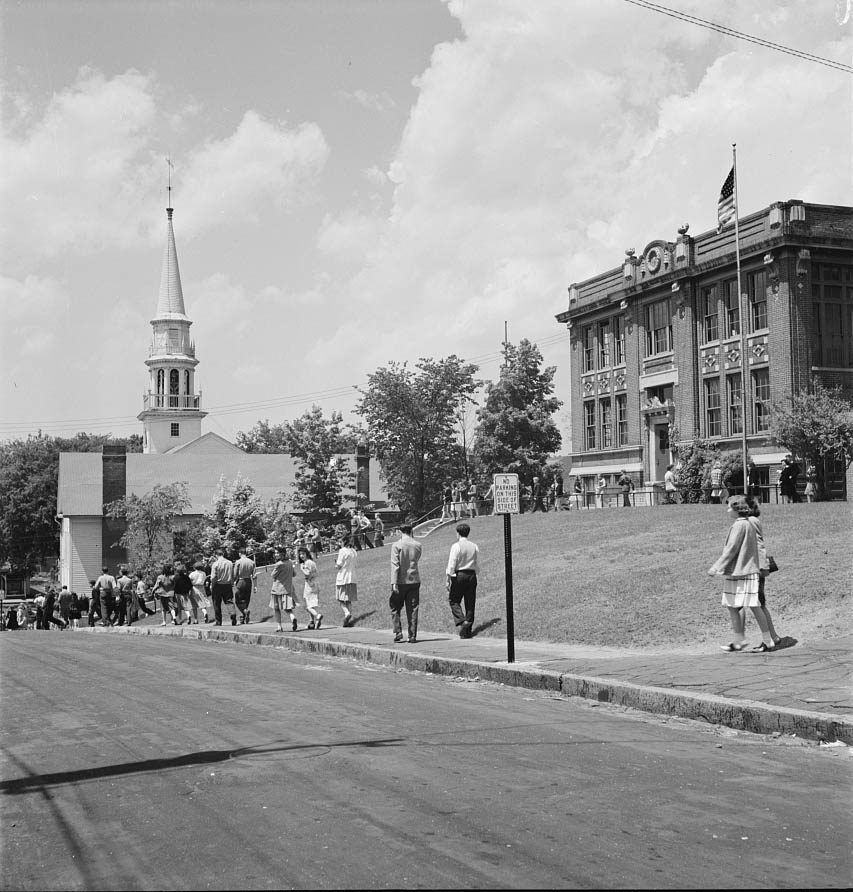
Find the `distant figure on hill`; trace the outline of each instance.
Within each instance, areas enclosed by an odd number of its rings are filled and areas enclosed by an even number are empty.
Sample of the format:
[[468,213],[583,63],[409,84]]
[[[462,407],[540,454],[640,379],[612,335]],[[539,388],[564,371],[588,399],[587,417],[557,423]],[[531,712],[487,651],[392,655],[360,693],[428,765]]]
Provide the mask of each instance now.
[[564,480],[561,474],[557,474],[554,479],[553,488],[554,511],[565,510]]
[[453,513],[452,507],[453,499],[453,493],[451,485],[448,482],[443,489],[442,513],[441,518],[442,520],[449,519],[455,519]]
[[[455,624],[459,631],[459,638],[471,638],[475,616],[477,583],[477,575],[479,568],[479,550],[477,545],[469,541],[470,527],[467,523],[459,523],[456,528],[458,539],[451,548],[446,572],[449,601]],[[461,606],[464,600],[464,613]]]
[[622,470],[618,482],[622,492],[623,502],[623,507],[632,507],[631,494],[634,490],[634,484],[630,476],[625,470]]
[[573,488],[573,500],[577,509],[582,507],[584,492],[582,483],[580,478],[576,476]]
[[782,503],[790,504],[798,502],[797,481],[800,472],[800,468],[790,454],[783,459],[782,467],[779,476],[779,489]]
[[544,504],[544,488],[540,481],[540,477],[536,476],[533,479],[532,494],[533,504],[531,512],[532,514],[538,510],[545,512],[546,508]]
[[811,503],[814,501],[817,493],[817,474],[815,466],[812,464],[808,464],[806,472],[806,484],[804,492],[807,502]]
[[718,459],[714,461],[711,471],[710,478],[711,489],[710,496],[710,500],[712,504],[721,504],[721,500],[723,488],[723,474],[720,461]]
[[664,478],[667,504],[678,504],[678,489],[675,481],[674,464],[669,464],[667,468]]
[[599,509],[604,507],[604,498],[607,482],[603,475],[599,475],[596,484],[595,491],[596,505]]

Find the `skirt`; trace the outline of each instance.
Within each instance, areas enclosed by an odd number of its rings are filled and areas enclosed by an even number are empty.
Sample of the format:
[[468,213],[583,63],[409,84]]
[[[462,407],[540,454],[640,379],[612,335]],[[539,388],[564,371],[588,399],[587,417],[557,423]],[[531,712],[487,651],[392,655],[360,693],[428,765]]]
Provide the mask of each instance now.
[[319,605],[319,587],[313,585],[313,587],[306,583],[303,592],[303,600],[307,608],[317,608]]
[[722,605],[730,608],[751,607],[760,607],[759,589],[760,574],[755,573],[744,577],[735,578],[724,577],[722,597]]
[[342,585],[336,585],[336,597],[339,602],[353,602],[357,601],[357,587],[356,583],[347,583]]
[[295,608],[297,603],[293,595],[284,592],[279,594],[273,592],[270,597],[269,606],[272,609],[291,611]]

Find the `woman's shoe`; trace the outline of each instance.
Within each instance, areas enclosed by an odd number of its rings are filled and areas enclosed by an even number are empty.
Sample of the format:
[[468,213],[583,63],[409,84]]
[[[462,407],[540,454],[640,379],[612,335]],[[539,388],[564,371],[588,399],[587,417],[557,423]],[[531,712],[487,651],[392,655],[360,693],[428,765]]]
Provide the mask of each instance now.
[[292,630],[293,632],[297,631],[298,625],[297,620],[294,618],[292,622]]
[[315,629],[315,625],[313,621],[306,626],[307,631],[308,630],[313,630]]
[[316,629],[318,630],[320,629],[323,616],[322,614],[319,614],[316,619]]
[[753,652],[757,652],[761,653],[766,652],[771,652],[775,650],[777,646],[768,646],[763,640],[761,643],[752,649]]
[[722,650],[728,652],[739,652],[745,649],[746,645],[746,642],[736,643],[733,642],[721,647]]
[[283,627],[279,626],[276,630],[276,632],[284,632],[284,631]]

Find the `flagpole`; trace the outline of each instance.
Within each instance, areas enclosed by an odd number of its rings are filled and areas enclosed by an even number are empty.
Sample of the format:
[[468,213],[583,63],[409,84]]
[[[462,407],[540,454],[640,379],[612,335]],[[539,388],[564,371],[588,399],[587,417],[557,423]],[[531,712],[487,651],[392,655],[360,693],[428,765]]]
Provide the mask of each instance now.
[[741,409],[742,419],[742,447],[743,481],[744,494],[748,493],[747,436],[747,423],[749,400],[748,402],[746,369],[747,363],[747,346],[746,335],[747,317],[742,286],[740,249],[739,248],[739,223],[736,154],[736,143],[733,143],[733,185],[735,232],[735,245],[737,276],[738,299],[740,322],[740,328],[742,403]]

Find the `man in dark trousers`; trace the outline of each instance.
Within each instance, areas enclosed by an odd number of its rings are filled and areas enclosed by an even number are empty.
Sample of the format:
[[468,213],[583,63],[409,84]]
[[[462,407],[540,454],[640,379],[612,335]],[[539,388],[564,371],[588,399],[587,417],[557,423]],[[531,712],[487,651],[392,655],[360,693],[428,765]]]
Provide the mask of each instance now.
[[391,548],[391,588],[392,592],[389,602],[391,610],[394,641],[399,642],[403,640],[401,619],[401,610],[405,606],[408,629],[408,643],[416,643],[417,637],[420,579],[418,565],[423,546],[412,537],[413,525],[407,522],[400,526],[401,538],[393,542]]
[[[458,539],[451,548],[446,572],[449,601],[455,624],[459,630],[459,638],[471,638],[475,614],[478,564],[479,560],[479,550],[477,545],[469,541],[470,526],[466,523],[459,523],[456,528]],[[464,600],[464,613],[461,605]]]

